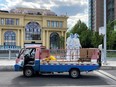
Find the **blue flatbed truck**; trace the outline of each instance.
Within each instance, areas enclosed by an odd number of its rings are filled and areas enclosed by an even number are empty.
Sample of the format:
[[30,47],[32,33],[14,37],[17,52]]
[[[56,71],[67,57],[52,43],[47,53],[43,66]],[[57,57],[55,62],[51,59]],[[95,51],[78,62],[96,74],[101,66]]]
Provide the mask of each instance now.
[[55,61],[49,61],[49,62],[44,60],[44,58],[48,57],[49,55],[50,57],[50,51],[44,47],[32,46],[33,47],[22,48],[18,55],[16,59],[16,62],[14,66],[15,71],[23,71],[23,75],[27,77],[31,77],[32,76],[36,73],[45,73],[52,72],[50,73],[59,72],[57,73],[69,72],[70,77],[74,78],[78,78],[80,76],[81,72],[88,72],[92,71],[97,70],[101,67],[101,62],[100,51],[98,55],[100,57],[93,60],[96,60],[93,62],[91,62],[91,58],[89,62],[87,61],[88,62],[80,61],[68,61],[64,59],[65,60],[59,59],[58,59]]

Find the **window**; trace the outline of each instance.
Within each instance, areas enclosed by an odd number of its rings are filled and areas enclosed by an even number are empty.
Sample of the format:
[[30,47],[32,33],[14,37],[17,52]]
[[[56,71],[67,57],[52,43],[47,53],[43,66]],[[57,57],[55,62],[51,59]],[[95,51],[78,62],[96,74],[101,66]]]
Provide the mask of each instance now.
[[59,34],[56,32],[54,32],[50,34],[50,48],[53,49],[58,49],[59,47]]
[[5,20],[5,24],[8,25],[14,25],[14,19],[12,18],[6,18]]
[[59,22],[57,20],[56,24],[56,27],[59,27]]
[[1,18],[1,25],[4,25],[4,20],[5,19]]
[[50,21],[47,21],[47,26],[50,27]]
[[53,28],[54,26],[54,21],[51,22],[52,26]]
[[19,19],[16,19],[16,25],[19,25]]
[[16,36],[15,32],[11,31],[6,31],[4,34],[4,45],[7,46],[16,46]]
[[30,22],[26,25],[25,32],[25,39],[28,40],[41,40],[41,32],[40,25],[36,22]]
[[57,28],[58,26],[58,21],[52,21],[52,27]]
[[63,26],[63,22],[61,21],[50,21],[52,22],[48,21],[47,20],[48,26],[49,27],[50,27],[50,23],[51,23],[51,27],[55,28],[59,28],[57,27],[62,28]]
[[59,27],[62,28],[63,26],[63,24],[61,20],[59,23]]
[[58,22],[54,21],[54,27],[56,28],[57,27],[56,24]]

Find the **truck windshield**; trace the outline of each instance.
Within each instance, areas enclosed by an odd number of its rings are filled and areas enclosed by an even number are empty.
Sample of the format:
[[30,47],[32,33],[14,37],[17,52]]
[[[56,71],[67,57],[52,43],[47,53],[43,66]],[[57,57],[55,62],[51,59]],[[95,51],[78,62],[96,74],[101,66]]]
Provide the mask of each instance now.
[[24,55],[29,54],[27,55],[33,56],[31,55],[35,55],[35,53],[36,49],[34,48],[28,48],[26,49],[25,50]]
[[34,48],[25,48],[27,49],[23,48],[22,48],[19,53],[18,58],[22,58],[26,55],[28,54],[30,56],[35,55],[35,53],[36,49]]
[[22,48],[19,53],[18,58],[20,58],[20,57],[24,52],[24,48]]

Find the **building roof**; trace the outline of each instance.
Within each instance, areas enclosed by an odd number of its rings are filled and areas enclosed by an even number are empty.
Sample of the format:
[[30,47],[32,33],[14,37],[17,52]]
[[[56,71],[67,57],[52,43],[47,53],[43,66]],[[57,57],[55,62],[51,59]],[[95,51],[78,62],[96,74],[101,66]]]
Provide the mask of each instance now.
[[26,8],[14,8],[16,9],[12,9],[11,8],[10,13],[17,13],[24,14],[37,15],[43,15],[52,16],[56,16],[58,15],[50,10],[46,9],[40,9]]
[[6,13],[10,13],[8,11],[4,10],[0,10],[0,12]]

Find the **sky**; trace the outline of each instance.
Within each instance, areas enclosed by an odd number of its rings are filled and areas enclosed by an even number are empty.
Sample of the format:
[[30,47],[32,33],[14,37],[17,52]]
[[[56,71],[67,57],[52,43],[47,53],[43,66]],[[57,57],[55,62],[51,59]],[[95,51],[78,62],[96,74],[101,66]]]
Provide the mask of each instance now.
[[71,29],[79,19],[83,22],[85,22],[88,26],[88,0],[0,0],[0,9],[3,10],[8,10],[18,7],[34,8],[43,8],[48,9],[54,12],[58,15],[66,15],[66,13],[68,17],[69,17],[67,21],[68,30],[69,29]]

